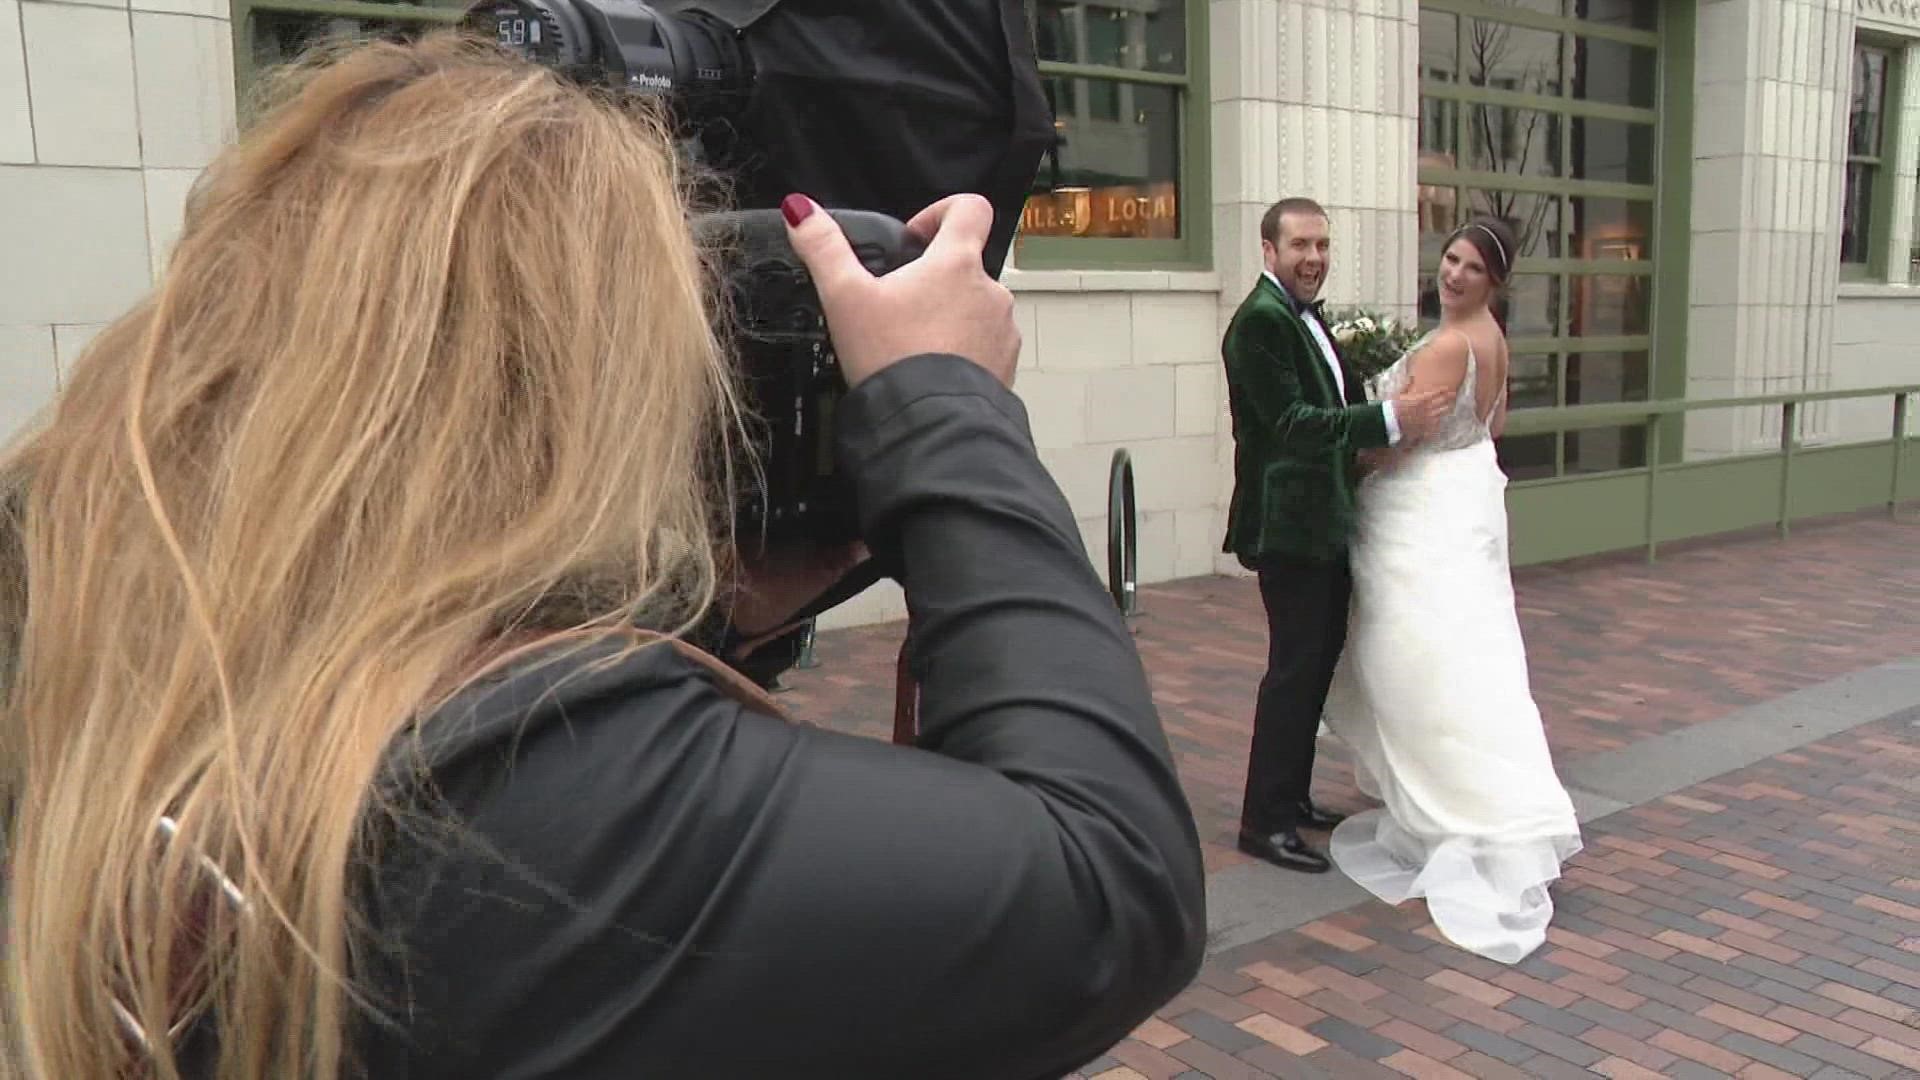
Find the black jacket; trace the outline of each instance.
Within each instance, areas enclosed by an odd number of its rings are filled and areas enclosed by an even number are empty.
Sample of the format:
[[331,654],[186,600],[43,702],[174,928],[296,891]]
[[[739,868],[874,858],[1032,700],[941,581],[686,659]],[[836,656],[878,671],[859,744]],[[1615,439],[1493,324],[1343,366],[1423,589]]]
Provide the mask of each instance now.
[[412,792],[399,805],[452,816],[458,831],[407,822],[383,828],[365,906],[372,924],[355,969],[395,1026],[369,1025],[357,1045],[371,1077],[765,1078],[1032,1080],[1062,1075],[1103,1052],[1195,976],[1205,943],[1203,871],[1194,828],[1131,636],[1089,563],[1069,507],[1036,457],[1022,404],[978,366],[953,356],[911,357],[858,387],[841,408],[839,462],[856,479],[869,546],[903,571],[922,695],[922,743],[916,750],[786,722],[741,706],[706,670],[665,645],[595,669],[591,655],[525,665],[469,689],[395,749]]

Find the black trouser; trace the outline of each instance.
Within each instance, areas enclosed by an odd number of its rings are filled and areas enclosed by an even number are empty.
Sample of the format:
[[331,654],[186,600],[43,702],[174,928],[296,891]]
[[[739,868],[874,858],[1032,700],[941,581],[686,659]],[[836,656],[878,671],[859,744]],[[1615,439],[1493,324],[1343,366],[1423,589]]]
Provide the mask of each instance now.
[[1353,577],[1344,554],[1330,561],[1269,556],[1257,566],[1259,586],[1268,621],[1269,662],[1258,692],[1241,821],[1243,829],[1264,834],[1292,828],[1309,793],[1319,721],[1338,658],[1345,643]]

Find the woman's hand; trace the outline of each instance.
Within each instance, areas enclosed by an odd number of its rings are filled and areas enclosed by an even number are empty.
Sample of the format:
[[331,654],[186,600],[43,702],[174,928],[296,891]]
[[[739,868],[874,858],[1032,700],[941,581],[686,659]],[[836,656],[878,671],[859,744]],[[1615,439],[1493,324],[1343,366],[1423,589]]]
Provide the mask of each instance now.
[[1012,293],[985,273],[981,256],[994,219],[991,205],[981,196],[962,194],[943,199],[911,218],[906,228],[929,242],[926,251],[916,260],[878,279],[869,273],[854,254],[837,223],[806,196],[789,195],[782,205],[793,247],[809,269],[820,297],[841,370],[850,388],[901,359],[924,353],[948,353],[971,359],[1011,388],[1022,340],[1014,321]]

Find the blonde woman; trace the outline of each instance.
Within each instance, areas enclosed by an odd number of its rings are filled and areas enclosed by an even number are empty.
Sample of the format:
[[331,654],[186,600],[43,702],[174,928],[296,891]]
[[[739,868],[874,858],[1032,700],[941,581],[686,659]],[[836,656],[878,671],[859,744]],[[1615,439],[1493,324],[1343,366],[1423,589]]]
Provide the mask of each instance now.
[[1019,346],[1008,294],[980,269],[991,212],[974,197],[948,199],[914,219],[927,256],[882,280],[861,270],[831,219],[800,196],[786,203],[794,243],[815,272],[849,381],[838,454],[860,490],[866,543],[901,574],[915,617],[924,745],[911,750],[788,723],[709,658],[672,640],[719,602],[747,632],[779,623],[778,592],[718,572],[724,491],[712,435],[729,430],[733,397],[663,125],[484,48],[439,36],[419,45],[365,47],[308,68],[282,103],[205,173],[165,279],[81,358],[44,426],[4,460],[13,520],[0,632],[17,643],[0,714],[8,843],[5,1067],[35,1080],[123,1077],[1036,1077],[1061,1075],[1116,1041],[1192,977],[1205,936],[1198,842],[1129,636],[1084,556],[1070,510],[1038,462],[1011,378]]

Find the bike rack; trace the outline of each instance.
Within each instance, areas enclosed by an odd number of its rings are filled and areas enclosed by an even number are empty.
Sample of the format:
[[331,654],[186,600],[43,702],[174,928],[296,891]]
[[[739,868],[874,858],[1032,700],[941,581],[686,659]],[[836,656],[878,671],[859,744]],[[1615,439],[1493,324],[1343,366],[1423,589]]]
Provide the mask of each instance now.
[[1137,509],[1133,468],[1127,449],[1115,449],[1111,459],[1108,498],[1108,583],[1110,593],[1124,616],[1132,616],[1138,611],[1137,580]]

